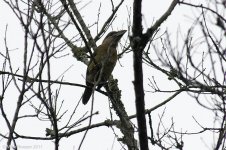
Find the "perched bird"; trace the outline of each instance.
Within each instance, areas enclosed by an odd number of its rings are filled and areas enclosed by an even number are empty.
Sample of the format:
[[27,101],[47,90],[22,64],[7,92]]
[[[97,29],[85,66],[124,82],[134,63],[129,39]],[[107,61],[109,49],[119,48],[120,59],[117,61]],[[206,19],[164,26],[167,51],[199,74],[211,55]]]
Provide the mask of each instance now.
[[82,99],[83,104],[86,105],[89,100],[92,94],[93,88],[96,88],[93,86],[98,86],[99,89],[104,84],[105,84],[110,76],[116,64],[117,60],[117,50],[116,50],[118,43],[123,35],[126,31],[127,30],[123,30],[119,31],[113,31],[108,34],[103,41],[101,45],[96,48],[93,55],[93,60],[91,57],[89,64],[87,68],[86,77],[86,83],[87,87],[85,89]]

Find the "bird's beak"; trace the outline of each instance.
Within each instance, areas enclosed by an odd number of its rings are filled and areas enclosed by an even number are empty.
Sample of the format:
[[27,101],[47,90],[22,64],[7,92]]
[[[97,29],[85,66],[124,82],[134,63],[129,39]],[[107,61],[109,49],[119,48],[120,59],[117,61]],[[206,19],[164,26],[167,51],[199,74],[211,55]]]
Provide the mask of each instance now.
[[127,30],[121,30],[117,32],[116,35],[117,37],[121,38]]

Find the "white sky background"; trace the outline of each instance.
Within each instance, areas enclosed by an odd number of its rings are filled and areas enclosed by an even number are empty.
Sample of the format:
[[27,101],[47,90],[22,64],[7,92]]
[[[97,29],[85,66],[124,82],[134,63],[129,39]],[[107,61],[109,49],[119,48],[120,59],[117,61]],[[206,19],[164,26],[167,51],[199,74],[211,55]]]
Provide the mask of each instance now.
[[[207,127],[212,127],[213,120],[213,114],[197,105],[195,101],[184,93],[182,93],[166,105],[158,109],[152,113],[155,130],[159,120],[157,115],[161,115],[165,107],[166,108],[163,120],[168,128],[172,119],[173,118],[176,130],[195,132],[201,130],[192,117],[193,116],[203,125]],[[15,71],[22,63],[23,33],[20,24],[15,16],[8,7],[0,0],[0,49],[1,53],[5,49],[4,44],[4,34],[6,25],[8,24],[7,39],[9,49],[15,49],[11,54],[15,67]],[[129,116],[135,113],[134,93],[132,81],[133,81],[132,53],[124,55],[120,60],[121,66],[118,62],[113,73],[114,77],[118,79],[120,91],[122,89],[122,99]],[[51,79],[54,79],[61,75],[66,69],[73,65],[64,75],[64,81],[83,84],[85,83],[84,76],[85,76],[86,66],[72,57],[70,49],[67,49],[65,53],[69,53],[69,55],[61,59],[57,59],[52,67],[53,74]],[[89,131],[82,148],[84,150],[94,149],[101,150],[116,150],[120,149],[120,145],[114,137],[112,130],[106,127],[101,127]],[[167,29],[171,32],[173,39],[176,35],[178,24],[185,33],[192,22],[187,16],[193,17],[193,13],[189,7],[185,7],[177,6],[172,15],[167,20],[161,28],[159,36]],[[152,0],[148,0],[143,3],[144,24],[144,28],[148,27],[165,12],[172,0],[162,0],[156,1]],[[22,134],[30,135],[45,136],[45,128],[49,128],[50,124],[32,119],[31,122],[28,118],[23,121],[19,121],[17,125],[17,131]],[[200,136],[193,135],[191,136],[186,136],[182,139],[185,143],[184,150],[199,149],[212,149],[211,144],[214,137],[210,134],[205,133]],[[63,111],[74,107],[81,96],[84,89],[79,87],[63,86],[60,97],[64,102]],[[105,120],[109,117],[108,101],[106,97],[96,92],[95,97],[94,112],[99,111],[99,115],[93,117],[93,123]],[[145,81],[153,76],[160,87],[166,90],[172,89],[174,86],[167,78],[167,77],[151,68],[144,65],[144,77]],[[127,0],[127,5],[124,4],[120,9],[113,25],[113,30],[127,29],[127,22],[128,16],[127,7],[132,9],[131,1]],[[80,12],[84,16],[84,20],[91,24],[95,22],[97,18],[97,13],[100,2],[95,0]],[[53,149],[54,143],[50,141],[19,140],[18,145],[22,147],[18,149],[27,149],[36,145],[41,149]],[[60,149],[76,149],[84,133],[80,133],[67,138],[63,138],[60,143]],[[165,95],[161,93],[145,93],[146,103],[146,108],[151,108],[165,99],[170,95]],[[17,95],[11,86],[13,92],[7,93],[5,103],[8,114],[10,114],[8,117],[12,119],[16,102]],[[102,1],[100,21],[104,21],[110,12],[110,1]],[[87,106],[80,105],[77,116],[78,119],[85,112],[90,110],[90,102]],[[0,121],[0,133],[6,129],[5,121]],[[21,110],[21,114],[26,114],[31,112],[32,108],[25,108]],[[4,148],[6,140],[0,140],[0,150]],[[146,81],[145,86],[145,90],[151,90]],[[93,35],[96,35],[96,28],[91,29]],[[150,145],[150,149],[158,150],[157,146],[154,147]],[[126,39],[126,35],[122,38],[122,42]],[[76,30],[69,33],[77,33]],[[0,64],[3,62],[0,58]],[[119,136],[122,134],[116,132]],[[0,120],[4,119],[0,116]],[[208,147],[204,144],[207,143]],[[198,2],[201,0],[195,0]]]

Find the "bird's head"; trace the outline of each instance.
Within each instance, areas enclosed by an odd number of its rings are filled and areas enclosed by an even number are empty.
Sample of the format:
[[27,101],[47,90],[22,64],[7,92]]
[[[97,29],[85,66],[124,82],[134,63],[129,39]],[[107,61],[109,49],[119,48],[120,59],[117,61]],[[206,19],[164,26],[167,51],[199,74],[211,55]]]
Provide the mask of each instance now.
[[118,31],[113,31],[109,33],[108,34],[103,41],[102,45],[103,44],[108,44],[112,46],[113,47],[117,47],[119,41],[126,31],[127,30],[122,30]]

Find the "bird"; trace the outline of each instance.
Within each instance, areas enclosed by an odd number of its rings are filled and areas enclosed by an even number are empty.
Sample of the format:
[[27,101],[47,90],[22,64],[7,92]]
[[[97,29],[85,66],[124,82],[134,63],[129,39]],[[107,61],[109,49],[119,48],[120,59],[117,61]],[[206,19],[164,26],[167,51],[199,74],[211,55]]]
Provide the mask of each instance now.
[[116,64],[117,60],[117,51],[116,49],[119,42],[121,38],[127,30],[121,30],[119,31],[113,31],[107,34],[107,35],[104,39],[101,45],[100,45],[94,50],[93,57],[91,58],[86,71],[86,86],[82,97],[82,101],[85,106],[88,102],[93,92],[93,89],[97,87],[99,89],[105,84],[106,84]]

